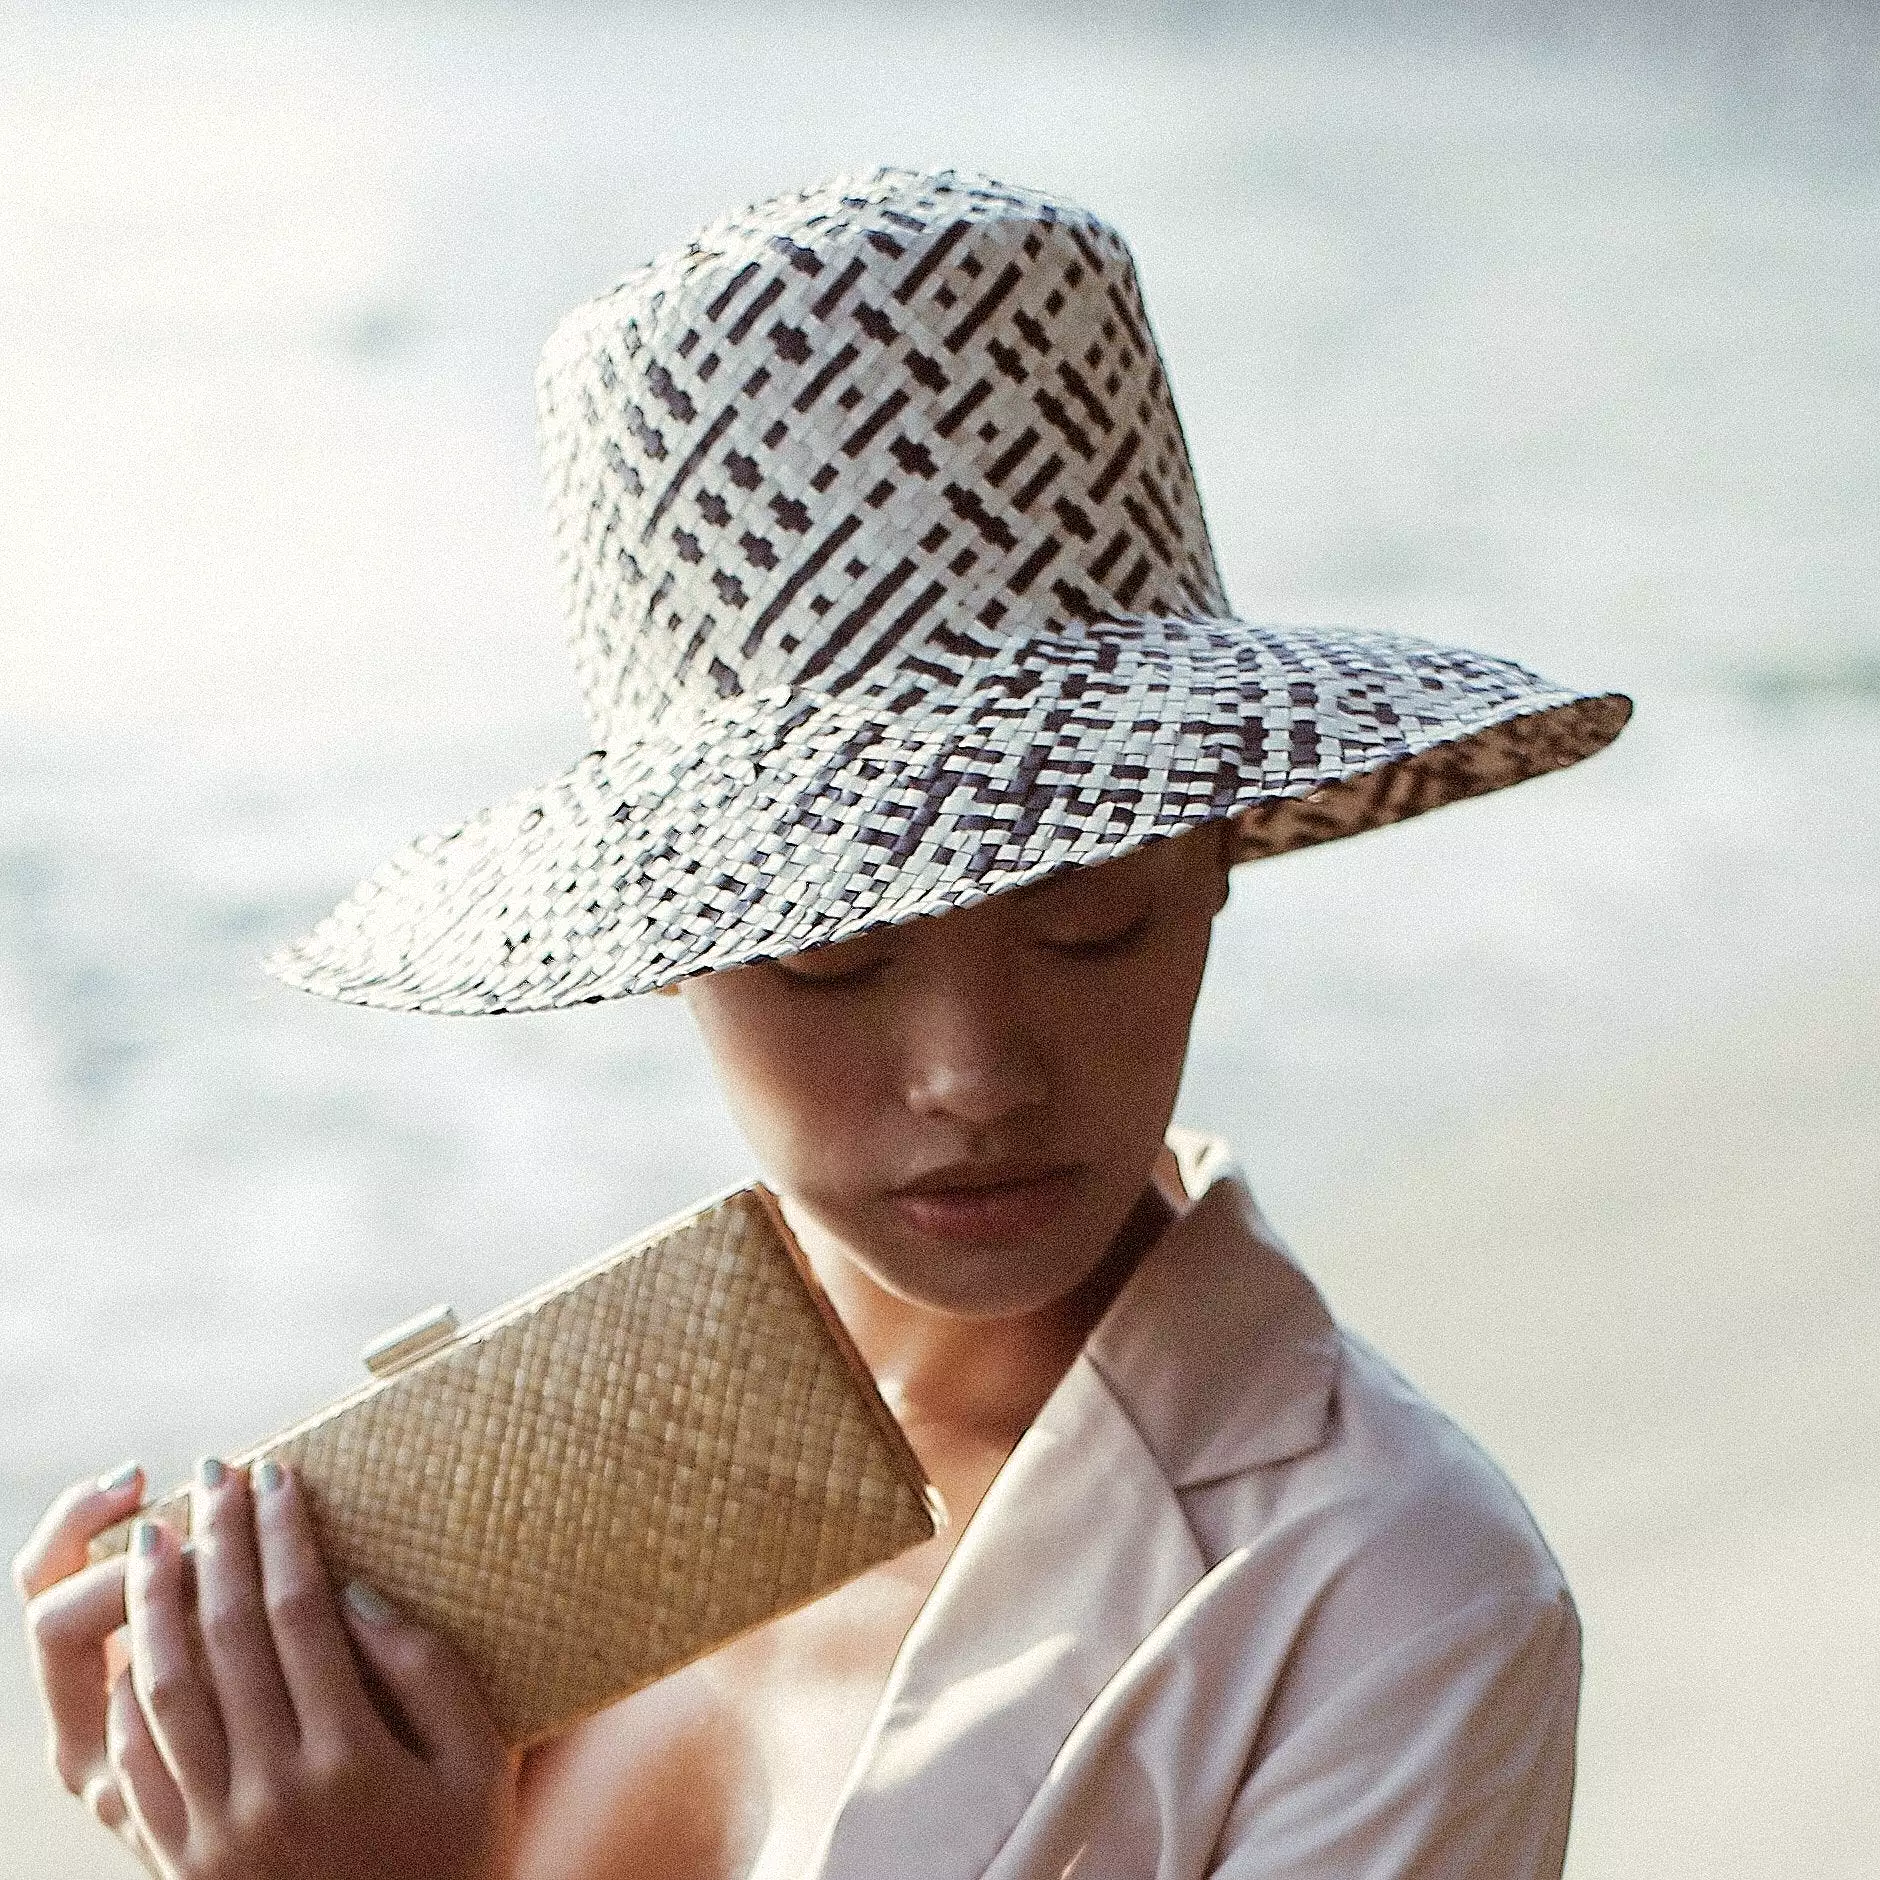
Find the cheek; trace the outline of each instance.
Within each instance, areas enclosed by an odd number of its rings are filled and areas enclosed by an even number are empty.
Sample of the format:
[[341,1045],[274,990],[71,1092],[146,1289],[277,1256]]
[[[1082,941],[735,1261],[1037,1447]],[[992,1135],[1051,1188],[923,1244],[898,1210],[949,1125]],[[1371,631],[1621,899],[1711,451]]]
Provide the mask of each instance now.
[[843,1168],[866,1162],[872,1119],[878,1112],[882,1068],[873,1061],[869,1038],[835,1015],[788,998],[764,998],[762,987],[725,988],[695,1002],[694,1011],[729,1110],[768,1174],[778,1185],[803,1192],[826,1187]]
[[1119,1112],[1119,1121],[1139,1107],[1147,1127],[1154,1127],[1154,1113],[1171,1108],[1187,1050],[1190,1027],[1207,951],[1207,932],[1183,932],[1174,941],[1131,963],[1126,978],[1083,1001],[1087,1021],[1081,1044],[1083,1058],[1098,1074],[1090,1080]]

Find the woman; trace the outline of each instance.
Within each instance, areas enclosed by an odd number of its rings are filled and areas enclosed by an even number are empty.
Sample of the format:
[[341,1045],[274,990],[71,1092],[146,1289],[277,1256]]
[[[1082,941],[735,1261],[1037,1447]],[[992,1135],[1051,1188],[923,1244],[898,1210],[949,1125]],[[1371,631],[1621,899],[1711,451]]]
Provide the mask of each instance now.
[[[547,347],[539,386],[550,498],[595,749],[563,777],[398,856],[273,970],[293,984],[357,1002],[457,1013],[534,1009],[659,989],[687,999],[728,1099],[812,1262],[952,1513],[934,1542],[617,1705],[511,1766],[460,1666],[367,1587],[328,1592],[291,1476],[203,1467],[193,1582],[173,1536],[143,1523],[128,1565],[82,1566],[85,1540],[138,1505],[134,1471],[68,1493],[16,1563],[61,1776],[162,1875],[229,1880],[595,1876],[1557,1876],[1565,1848],[1578,1674],[1577,1626],[1558,1567],[1494,1465],[1325,1312],[1217,1145],[1167,1135],[1211,928],[1233,863],[1379,824],[1577,761],[1618,733],[1626,701],[1568,693],[1504,662],[1380,634],[1252,628],[1229,614],[1127,249],[1085,210],[980,178],[889,171],[767,203],[714,227],[569,317]],[[129,1613],[132,1672],[108,1684],[105,1640]]]

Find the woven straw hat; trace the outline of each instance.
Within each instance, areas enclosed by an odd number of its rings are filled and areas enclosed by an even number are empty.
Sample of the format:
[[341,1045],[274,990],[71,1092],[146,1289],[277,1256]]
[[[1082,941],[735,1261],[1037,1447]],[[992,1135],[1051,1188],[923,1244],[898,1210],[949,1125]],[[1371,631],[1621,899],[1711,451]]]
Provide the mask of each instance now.
[[451,1013],[517,1012],[621,996],[937,913],[1219,818],[1236,821],[1242,860],[1343,836],[1571,764],[1610,742],[1630,714],[1626,698],[1573,693],[1505,661],[1379,631],[1249,625],[1232,616],[1221,586],[1176,412],[1123,239],[1083,208],[966,173],[883,170],[781,197],[719,222],[569,315],[546,345],[537,380],[549,508],[593,749],[562,776],[404,849],[269,969],[288,983],[353,1003]]

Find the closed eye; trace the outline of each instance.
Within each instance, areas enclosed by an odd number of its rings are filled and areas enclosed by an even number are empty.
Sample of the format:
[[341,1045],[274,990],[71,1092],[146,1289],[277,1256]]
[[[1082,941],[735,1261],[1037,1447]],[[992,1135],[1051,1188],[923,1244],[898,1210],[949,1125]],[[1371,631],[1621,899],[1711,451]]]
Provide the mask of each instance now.
[[794,984],[815,990],[860,987],[877,978],[887,963],[884,957],[876,957],[843,970],[822,969],[806,970],[801,963],[794,961],[775,962],[776,969]]
[[1152,913],[1146,912],[1125,927],[1097,936],[1060,939],[1047,939],[1042,943],[1052,952],[1063,957],[1082,959],[1097,959],[1116,956],[1128,952],[1146,937],[1152,925]]

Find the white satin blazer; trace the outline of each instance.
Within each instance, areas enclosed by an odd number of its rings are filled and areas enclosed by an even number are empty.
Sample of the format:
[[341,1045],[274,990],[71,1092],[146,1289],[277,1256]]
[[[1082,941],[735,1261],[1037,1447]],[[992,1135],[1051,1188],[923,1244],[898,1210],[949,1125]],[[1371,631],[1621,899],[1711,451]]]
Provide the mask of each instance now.
[[907,1636],[812,1872],[817,1880],[969,1880],[1556,1880],[1564,1858],[1573,1780],[1580,1632],[1564,1579],[1528,1512],[1493,1462],[1362,1342],[1333,1323],[1317,1291],[1274,1238],[1220,1144],[1181,1133],[1171,1137],[1192,1203],[1151,1248],[995,1482]]

